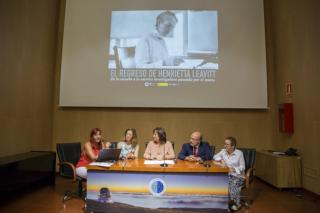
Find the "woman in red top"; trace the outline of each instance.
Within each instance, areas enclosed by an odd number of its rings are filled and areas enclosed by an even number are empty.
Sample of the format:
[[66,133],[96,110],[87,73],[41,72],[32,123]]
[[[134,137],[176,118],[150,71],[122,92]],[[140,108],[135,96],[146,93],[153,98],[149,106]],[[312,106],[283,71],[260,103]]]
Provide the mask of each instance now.
[[84,144],[84,148],[82,152],[79,160],[76,166],[76,172],[78,176],[85,178],[87,177],[87,170],[86,166],[92,162],[96,161],[98,157],[99,153],[101,149],[107,148],[111,145],[108,143],[105,144],[102,140],[101,130],[99,128],[95,128],[91,131],[90,136],[90,140],[88,141]]

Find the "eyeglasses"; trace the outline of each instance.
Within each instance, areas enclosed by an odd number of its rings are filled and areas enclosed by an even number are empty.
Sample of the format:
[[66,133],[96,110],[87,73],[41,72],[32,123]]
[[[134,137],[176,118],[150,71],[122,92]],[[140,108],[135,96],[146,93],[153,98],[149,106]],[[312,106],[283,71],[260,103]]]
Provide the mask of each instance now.
[[194,141],[199,141],[201,139],[195,138],[191,138],[193,137],[189,138]]

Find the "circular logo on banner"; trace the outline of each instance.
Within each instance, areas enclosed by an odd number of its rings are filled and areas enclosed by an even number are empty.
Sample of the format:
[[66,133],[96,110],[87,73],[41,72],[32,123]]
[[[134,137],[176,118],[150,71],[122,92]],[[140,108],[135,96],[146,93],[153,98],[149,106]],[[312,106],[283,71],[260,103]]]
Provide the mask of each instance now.
[[160,196],[165,193],[167,187],[165,182],[162,179],[158,178],[154,178],[156,179],[152,179],[149,183],[149,190],[152,195],[156,196]]

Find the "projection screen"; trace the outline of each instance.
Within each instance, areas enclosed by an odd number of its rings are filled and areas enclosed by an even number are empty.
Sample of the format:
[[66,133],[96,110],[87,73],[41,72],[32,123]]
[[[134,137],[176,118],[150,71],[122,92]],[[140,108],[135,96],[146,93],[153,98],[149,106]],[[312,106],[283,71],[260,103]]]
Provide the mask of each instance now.
[[263,0],[163,0],[159,1],[151,0],[66,0],[61,68],[59,105],[63,107],[145,107],[168,108],[254,108],[263,109],[268,107],[267,96],[267,80]]

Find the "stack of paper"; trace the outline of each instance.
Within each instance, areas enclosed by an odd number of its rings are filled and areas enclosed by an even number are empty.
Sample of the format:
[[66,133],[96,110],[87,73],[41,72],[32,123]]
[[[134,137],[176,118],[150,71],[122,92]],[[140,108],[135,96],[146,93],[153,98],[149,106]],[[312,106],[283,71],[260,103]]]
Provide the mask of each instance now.
[[175,164],[173,160],[164,160],[166,161],[162,160],[145,160],[144,163],[146,165],[157,165],[165,163],[168,164],[172,165]]
[[109,162],[93,162],[88,165],[96,166],[105,167],[109,167],[113,165],[113,163]]

